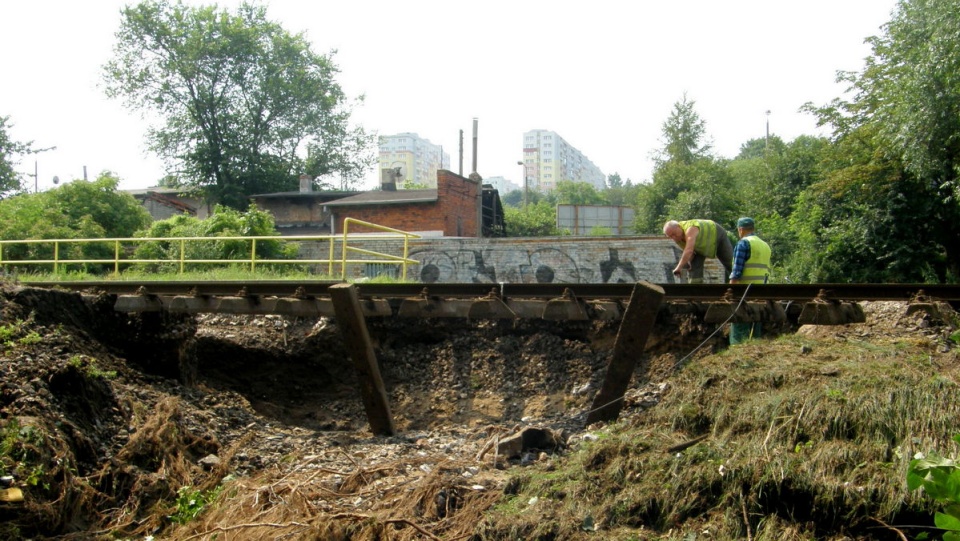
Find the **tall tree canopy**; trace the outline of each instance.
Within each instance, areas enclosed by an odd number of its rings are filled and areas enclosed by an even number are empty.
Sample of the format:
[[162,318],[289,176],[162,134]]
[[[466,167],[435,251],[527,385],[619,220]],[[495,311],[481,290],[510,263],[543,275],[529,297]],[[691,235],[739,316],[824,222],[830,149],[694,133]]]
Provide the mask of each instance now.
[[124,99],[128,106],[160,121],[148,134],[150,145],[186,185],[203,188],[210,201],[243,209],[250,194],[295,189],[300,173],[316,177],[334,172],[354,182],[372,161],[372,137],[349,125],[350,109],[347,98],[335,78],[339,70],[329,55],[315,54],[302,34],[292,35],[266,17],[266,7],[243,3],[232,13],[213,6],[191,7],[162,0],[148,0],[123,10],[113,57],[103,68],[107,96]]
[[667,119],[661,127],[663,148],[656,153],[656,165],[660,166],[667,162],[690,164],[700,159],[710,156],[711,145],[707,139],[705,122],[695,110],[695,101],[690,99],[684,94],[681,100],[675,103]]
[[671,219],[681,220],[695,218],[711,219],[728,226],[730,221],[736,219],[738,203],[734,189],[733,177],[728,173],[722,160],[715,159],[710,153],[711,145],[707,142],[706,125],[695,109],[695,103],[685,95],[676,103],[662,126],[663,148],[657,152],[652,183],[639,186],[636,201],[635,230],[639,233],[659,234],[664,221]]
[[[834,201],[854,196],[865,185],[877,188],[871,193],[884,193],[887,197],[862,201],[859,226],[878,217],[878,208],[890,213],[883,239],[899,238],[907,240],[906,249],[890,246],[888,241],[869,249],[884,260],[908,258],[914,269],[929,267],[937,280],[957,280],[960,276],[960,209],[958,202],[960,171],[960,19],[956,15],[956,2],[952,0],[901,0],[880,36],[867,38],[873,50],[861,72],[841,72],[840,79],[849,83],[851,100],[837,99],[827,106],[809,109],[819,115],[821,124],[833,126],[835,141],[867,149],[856,163],[836,161],[837,169],[828,176],[835,186],[848,186],[846,191],[834,192]],[[866,179],[862,173],[870,170],[886,172],[882,177]],[[923,209],[922,220],[902,214]],[[843,179],[858,178],[860,183],[840,183]],[[930,255],[930,246],[938,247],[937,254]],[[876,253],[883,246],[888,248],[882,253]],[[891,166],[902,171],[891,173]],[[844,168],[857,168],[853,173]]]

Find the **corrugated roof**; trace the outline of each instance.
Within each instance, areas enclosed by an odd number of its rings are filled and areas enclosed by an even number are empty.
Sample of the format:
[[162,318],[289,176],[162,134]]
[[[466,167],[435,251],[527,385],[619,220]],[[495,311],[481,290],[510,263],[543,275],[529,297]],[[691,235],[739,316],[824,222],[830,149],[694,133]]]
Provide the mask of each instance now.
[[353,196],[340,199],[327,203],[326,207],[382,205],[434,202],[438,200],[437,189],[421,189],[419,190],[375,191],[364,192]]

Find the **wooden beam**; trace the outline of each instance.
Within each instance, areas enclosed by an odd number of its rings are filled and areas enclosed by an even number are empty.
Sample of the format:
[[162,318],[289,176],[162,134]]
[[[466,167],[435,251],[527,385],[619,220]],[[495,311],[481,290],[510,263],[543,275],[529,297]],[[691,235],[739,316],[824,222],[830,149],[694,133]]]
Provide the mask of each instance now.
[[623,398],[632,376],[638,359],[642,356],[646,342],[652,330],[656,317],[665,295],[664,289],[658,285],[641,280],[635,285],[629,303],[624,313],[602,387],[596,396],[586,421],[587,425],[600,421],[616,420],[623,406]]
[[378,435],[395,435],[395,429],[384,384],[380,372],[377,360],[365,322],[357,288],[353,285],[344,283],[330,286],[329,291],[334,307],[336,323],[339,327],[347,349],[353,361],[360,384],[362,398],[372,432]]

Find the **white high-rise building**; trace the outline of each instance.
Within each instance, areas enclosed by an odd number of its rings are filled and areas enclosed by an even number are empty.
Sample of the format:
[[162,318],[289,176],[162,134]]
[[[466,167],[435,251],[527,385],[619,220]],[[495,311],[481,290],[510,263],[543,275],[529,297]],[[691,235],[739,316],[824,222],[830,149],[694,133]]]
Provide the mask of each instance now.
[[399,134],[379,137],[379,162],[380,170],[399,168],[400,175],[396,182],[401,188],[406,184],[411,183],[432,188],[437,188],[437,169],[450,169],[450,155],[442,151],[442,147],[420,137],[415,133],[401,133]]
[[585,182],[600,190],[606,187],[606,178],[602,171],[580,151],[569,144],[555,132],[544,130],[533,130],[523,133],[523,161],[528,189],[544,192],[553,190],[559,181]]

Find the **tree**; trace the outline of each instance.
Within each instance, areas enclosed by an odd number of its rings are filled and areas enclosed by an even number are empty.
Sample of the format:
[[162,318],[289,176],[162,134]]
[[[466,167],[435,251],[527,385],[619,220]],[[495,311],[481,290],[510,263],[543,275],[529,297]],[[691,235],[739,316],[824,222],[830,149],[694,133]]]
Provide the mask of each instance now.
[[[295,244],[284,242],[275,229],[274,217],[268,212],[260,210],[253,204],[244,212],[223,206],[216,206],[212,215],[202,220],[192,216],[178,215],[168,219],[154,222],[142,236],[157,238],[184,237],[234,237],[277,236],[277,240],[259,240],[256,245],[256,258],[261,259],[295,259],[298,250]],[[250,240],[228,240],[189,242],[185,243],[185,260],[203,259],[216,260],[232,259],[247,266],[252,258]],[[161,259],[171,262],[163,264],[147,264],[143,267],[149,271],[171,271],[177,269],[180,256],[180,243],[161,240],[144,242],[136,250],[136,259]],[[189,266],[189,270],[209,270],[213,265],[196,263]]]
[[147,134],[151,149],[164,158],[184,184],[204,188],[208,201],[245,209],[250,194],[296,188],[300,173],[316,176],[339,172],[345,179],[355,179],[371,162],[372,139],[360,128],[349,128],[350,106],[335,77],[339,70],[329,55],[314,54],[302,34],[292,35],[266,17],[265,7],[242,3],[234,13],[211,6],[193,8],[164,0],[149,0],[124,9],[112,60],[103,67],[107,96],[124,99],[128,107],[158,116],[162,121]]
[[535,204],[529,204],[524,208],[518,209],[510,207],[504,207],[504,221],[508,237],[532,237],[555,236],[562,234],[556,224],[556,206],[545,199]]
[[577,205],[598,205],[607,203],[601,193],[597,191],[595,187],[585,182],[561,181],[556,184],[554,192],[558,204]]
[[672,112],[662,126],[664,148],[658,151],[651,184],[641,186],[637,195],[636,214],[634,226],[637,233],[659,234],[666,219],[707,218],[725,225],[736,219],[739,203],[732,177],[721,160],[716,160],[709,154],[710,146],[705,140],[706,136],[705,123],[695,111],[693,102],[684,95],[683,99],[675,104]]
[[55,148],[37,149],[32,148],[33,142],[20,142],[11,139],[8,131],[12,126],[9,122],[9,116],[0,116],[0,198],[24,190],[22,175],[16,171],[20,156],[34,154]]
[[711,144],[706,141],[706,134],[705,121],[695,112],[695,101],[690,100],[685,93],[680,101],[675,103],[671,112],[661,128],[664,147],[656,153],[655,159],[656,167],[668,162],[675,162],[690,164],[697,160],[710,156]]
[[619,188],[624,186],[624,183],[619,173],[616,172],[609,175],[607,181],[607,188]]
[[624,182],[618,172],[608,176],[607,188],[602,194],[605,198],[607,203],[614,206],[630,206],[636,200],[638,189],[629,178]]
[[[923,217],[925,222],[936,226],[924,231],[927,237],[914,230],[912,237],[924,241],[909,243],[918,250],[901,254],[917,267],[931,263],[921,245],[936,245],[943,256],[936,273],[939,280],[957,280],[960,276],[960,206],[960,79],[960,22],[956,15],[956,2],[944,0],[901,0],[881,35],[868,38],[872,51],[861,72],[840,72],[837,79],[849,83],[850,101],[838,98],[822,108],[806,104],[805,109],[818,115],[820,124],[832,126],[834,140],[860,144],[875,152],[869,158],[875,169],[883,170],[892,162],[904,170],[895,184],[880,186],[875,192],[887,193],[888,201],[872,201],[880,206],[870,210],[892,212],[925,206],[918,198],[931,197],[935,203]],[[890,216],[893,225],[906,223],[906,216]],[[887,205],[889,198],[906,202],[900,206]]]
[[[149,213],[129,194],[117,191],[119,180],[113,173],[104,172],[94,181],[75,180],[54,189],[34,194],[23,194],[0,201],[0,238],[7,240],[119,238],[132,237],[137,231],[147,227],[151,220]],[[65,258],[109,259],[114,256],[112,245],[90,243],[78,244],[63,244],[60,255]],[[4,256],[13,259],[52,259],[53,245],[27,245],[15,244],[4,248]]]

